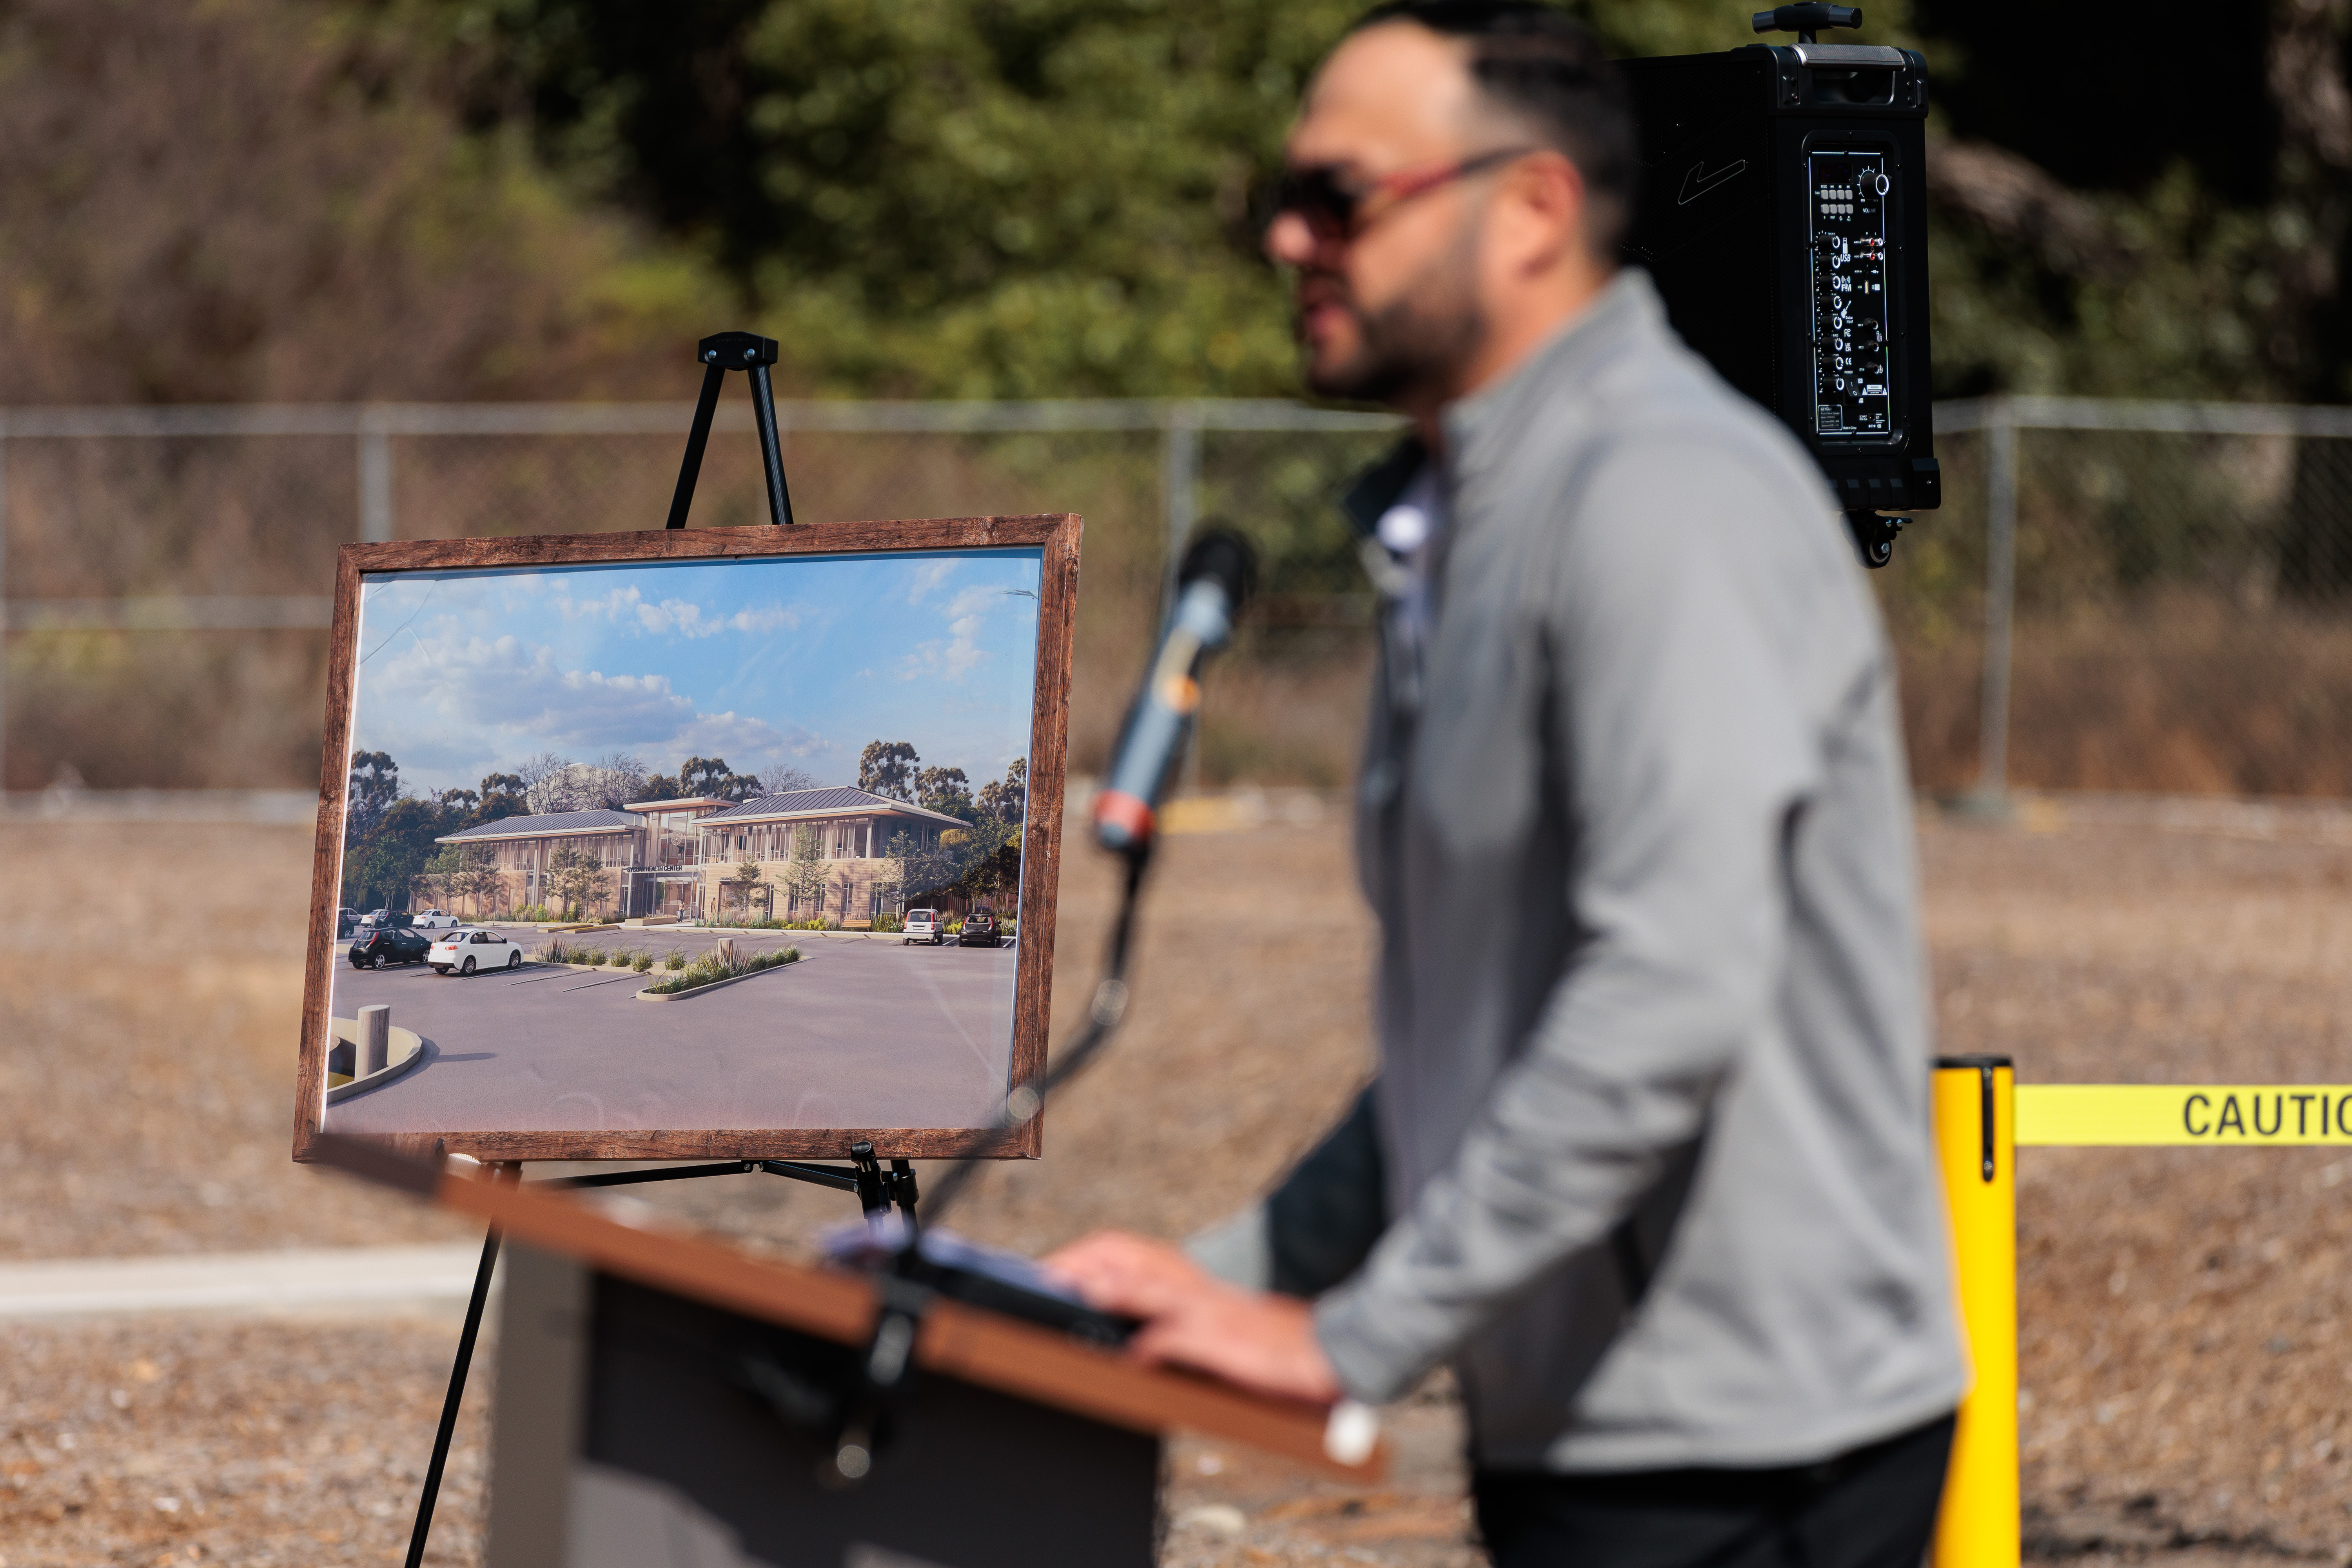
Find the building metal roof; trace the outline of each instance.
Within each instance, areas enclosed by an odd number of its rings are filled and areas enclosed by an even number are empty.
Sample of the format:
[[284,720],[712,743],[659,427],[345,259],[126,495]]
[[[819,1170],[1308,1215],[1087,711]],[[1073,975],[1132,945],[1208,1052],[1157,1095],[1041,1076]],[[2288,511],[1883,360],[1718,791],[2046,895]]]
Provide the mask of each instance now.
[[722,797],[702,795],[627,803],[621,809],[633,814],[660,813],[688,809],[704,805],[723,807],[732,805]]
[[634,830],[642,826],[642,819],[622,810],[596,809],[532,816],[511,816],[471,826],[435,839],[440,843],[550,837],[567,834]]
[[846,786],[797,791],[764,796],[697,819],[694,826],[870,812],[881,809],[959,827],[969,826],[961,819],[861,789]]

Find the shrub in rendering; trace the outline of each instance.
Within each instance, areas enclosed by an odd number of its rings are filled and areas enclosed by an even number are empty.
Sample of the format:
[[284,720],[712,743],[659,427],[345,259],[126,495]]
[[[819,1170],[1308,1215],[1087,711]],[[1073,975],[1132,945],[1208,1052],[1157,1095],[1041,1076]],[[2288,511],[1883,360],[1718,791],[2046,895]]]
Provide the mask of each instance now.
[[730,942],[719,944],[728,952],[716,950],[687,963],[679,954],[671,956],[672,973],[646,987],[647,994],[670,994],[796,962],[802,957],[796,946],[778,952],[765,952],[738,958]]

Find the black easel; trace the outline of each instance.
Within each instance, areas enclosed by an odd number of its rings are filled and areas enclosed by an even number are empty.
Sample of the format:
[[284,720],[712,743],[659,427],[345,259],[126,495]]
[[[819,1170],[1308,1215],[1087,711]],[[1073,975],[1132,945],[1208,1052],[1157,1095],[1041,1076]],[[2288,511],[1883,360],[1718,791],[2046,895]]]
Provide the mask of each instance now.
[[761,449],[772,524],[790,527],[794,521],[785,482],[770,368],[778,361],[778,342],[744,331],[727,331],[706,338],[698,345],[698,357],[706,367],[678,481],[666,525],[667,529],[684,529],[725,374],[729,370],[743,370],[750,378],[756,424]]

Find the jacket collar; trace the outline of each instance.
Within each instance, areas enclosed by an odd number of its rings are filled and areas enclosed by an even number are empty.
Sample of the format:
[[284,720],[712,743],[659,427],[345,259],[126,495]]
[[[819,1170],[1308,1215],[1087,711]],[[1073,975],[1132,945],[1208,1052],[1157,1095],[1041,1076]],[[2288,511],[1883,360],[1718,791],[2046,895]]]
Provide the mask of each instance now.
[[1645,271],[1630,268],[1622,270],[1581,310],[1504,378],[1449,405],[1442,415],[1448,447],[1449,468],[1454,474],[1485,467],[1479,448],[1491,436],[1520,428],[1532,408],[1581,388],[1596,368],[1613,358],[1626,344],[1664,331],[1665,312]]

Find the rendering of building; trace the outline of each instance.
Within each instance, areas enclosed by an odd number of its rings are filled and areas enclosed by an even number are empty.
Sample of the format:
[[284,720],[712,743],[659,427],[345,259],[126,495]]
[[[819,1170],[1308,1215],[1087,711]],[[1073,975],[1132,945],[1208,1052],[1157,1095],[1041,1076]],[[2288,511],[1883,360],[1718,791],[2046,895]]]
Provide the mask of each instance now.
[[[828,918],[848,923],[889,911],[887,879],[882,874],[893,839],[903,833],[916,848],[935,847],[941,834],[966,826],[955,817],[854,787],[793,791],[740,803],[708,797],[631,803],[623,807],[503,818],[439,837],[437,843],[488,849],[501,878],[500,908],[554,903],[562,900],[561,876],[584,856],[594,874],[586,879],[601,888],[584,900],[588,910],[633,918],[661,914],[700,920],[739,911],[785,919]],[[813,834],[817,855],[805,879],[784,874],[803,833]],[[759,880],[745,885],[738,870],[747,861],[761,870]]]

